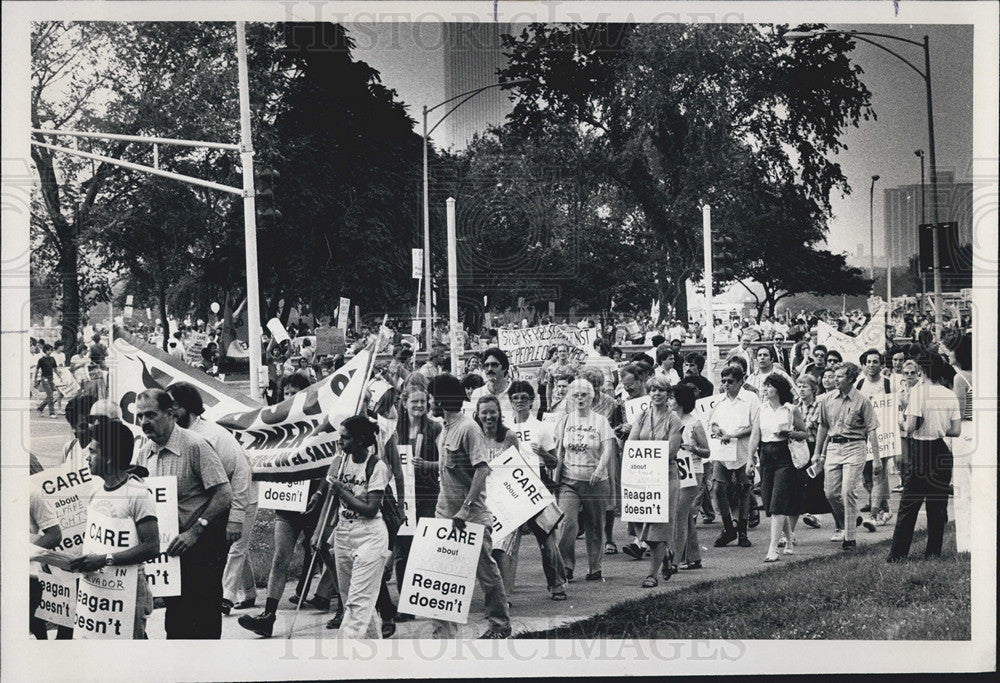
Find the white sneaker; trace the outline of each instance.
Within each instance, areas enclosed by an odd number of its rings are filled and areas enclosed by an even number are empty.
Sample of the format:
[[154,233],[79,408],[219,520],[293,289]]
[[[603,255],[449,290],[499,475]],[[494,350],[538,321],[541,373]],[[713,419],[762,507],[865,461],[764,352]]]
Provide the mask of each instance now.
[[787,543],[787,537],[784,535],[782,535],[777,544],[777,548],[782,548],[786,547]]
[[893,513],[889,512],[886,512],[879,518],[878,523],[879,526],[887,526],[893,519]]
[[842,542],[844,539],[844,531],[838,528],[831,537],[829,542]]

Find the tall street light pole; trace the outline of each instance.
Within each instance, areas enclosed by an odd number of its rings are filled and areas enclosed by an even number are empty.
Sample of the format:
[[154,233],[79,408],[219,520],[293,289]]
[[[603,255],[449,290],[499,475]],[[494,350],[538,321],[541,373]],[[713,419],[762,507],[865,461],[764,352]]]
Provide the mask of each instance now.
[[[925,178],[924,150],[918,149],[914,153],[920,160],[920,224],[926,224]],[[925,274],[918,264],[918,268],[921,286],[921,312],[925,311],[926,301],[926,281]]]
[[875,268],[874,245],[874,225],[873,208],[874,190],[875,182],[880,179],[880,175],[871,175],[870,194],[870,205],[869,209],[870,221],[870,263],[871,277],[873,281],[873,294],[874,292]]
[[[939,222],[936,156],[933,114],[929,43],[929,37],[924,35],[922,42],[886,34],[848,30],[818,29],[806,31],[791,31],[784,34],[784,39],[791,44],[797,40],[813,38],[825,35],[846,35],[885,51],[900,60],[918,74],[925,81],[928,130],[929,155],[932,198],[932,239],[933,269],[935,304],[935,339],[940,342],[943,324],[942,317],[943,308],[938,235]],[[922,70],[902,55],[869,37],[881,38],[905,43],[922,48],[924,55],[924,69]]]
[[[429,135],[433,133],[441,123],[457,109],[483,91],[494,88],[515,85],[528,82],[528,78],[487,85],[482,87],[461,93],[431,107],[424,106],[422,112],[423,148],[423,226],[424,264],[425,330],[426,351],[430,353],[432,346],[432,298],[430,264],[429,196],[428,148],[429,144]],[[428,129],[428,115],[435,110],[456,100],[460,100],[446,112],[433,126]]]

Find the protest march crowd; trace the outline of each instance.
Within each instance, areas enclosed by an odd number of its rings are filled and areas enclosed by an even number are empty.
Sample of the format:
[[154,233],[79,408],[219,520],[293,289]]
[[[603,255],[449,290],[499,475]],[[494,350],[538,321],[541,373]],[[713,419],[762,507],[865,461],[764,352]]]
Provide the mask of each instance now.
[[[98,332],[62,367],[49,344],[32,344],[31,376],[43,410],[62,412],[73,431],[59,467],[44,469],[32,455],[31,540],[37,546],[32,563],[30,630],[43,640],[54,623],[57,638],[146,637],[146,619],[162,600],[167,639],[220,638],[222,617],[241,611],[240,627],[271,637],[288,578],[298,579],[292,603],[333,614],[326,627],[347,638],[390,638],[399,622],[429,617],[434,637],[456,637],[456,624],[465,622],[475,581],[484,593],[488,638],[508,638],[521,539],[530,534],[538,544],[550,600],[565,601],[570,591],[599,591],[604,557],[622,552],[636,562],[636,587],[652,588],[679,572],[703,568],[701,534],[716,547],[756,553],[765,564],[796,553],[796,525],[829,526],[831,540],[850,553],[859,533],[891,532],[890,563],[906,559],[921,505],[927,515],[926,557],[940,556],[951,487],[953,444],[972,415],[970,320],[950,316],[942,342],[933,342],[931,317],[909,309],[887,320],[884,309],[871,314],[826,312],[715,323],[715,342],[727,348],[716,363],[707,362],[700,325],[620,316],[573,325],[497,316],[478,334],[464,333],[463,367],[450,367],[447,326],[434,330],[438,344],[416,364],[414,338],[385,329],[361,330],[334,353],[317,353],[319,330],[300,321],[282,335],[266,334],[261,347],[269,367],[268,406],[224,411],[225,396],[215,393],[221,338],[209,323],[171,336],[168,356],[188,362],[189,373],[155,359],[168,355],[144,347],[141,384],[126,397],[114,380],[113,345]],[[263,507],[275,509],[273,548],[263,610],[253,615],[258,592],[248,553],[255,520]],[[435,552],[468,569],[464,579],[444,580]],[[347,395],[357,385],[358,407],[335,414],[326,401]],[[302,568],[291,566],[296,543],[307,549]],[[769,521],[758,541],[750,538],[763,512]]]

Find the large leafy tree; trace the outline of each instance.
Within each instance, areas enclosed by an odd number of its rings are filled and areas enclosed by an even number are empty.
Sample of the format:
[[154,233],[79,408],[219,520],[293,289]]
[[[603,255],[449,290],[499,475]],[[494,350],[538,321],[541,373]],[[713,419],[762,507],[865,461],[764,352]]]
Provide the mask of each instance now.
[[341,295],[376,310],[391,311],[403,308],[408,300],[410,249],[419,242],[421,141],[413,131],[413,123],[394,91],[382,85],[377,71],[351,57],[353,42],[343,26],[332,24],[292,24],[285,26],[285,47],[279,69],[292,75],[275,120],[272,164],[281,174],[276,188],[277,202],[284,218],[281,224],[261,234],[261,274],[269,292],[267,311],[286,318],[291,306],[302,303],[314,310],[332,311]]
[[592,148],[592,171],[614,182],[642,214],[659,250],[649,252],[662,260],[658,280],[664,300],[673,303],[681,316],[686,316],[685,281],[701,272],[700,203],[712,204],[715,231],[738,235],[761,189],[792,188],[796,197],[810,205],[809,220],[822,229],[830,214],[830,196],[833,191],[850,192],[845,176],[830,156],[844,148],[839,138],[844,129],[872,116],[869,93],[859,78],[861,70],[846,57],[854,45],[848,37],[835,36],[791,50],[782,42],[784,27],[745,25],[626,24],[566,25],[532,24],[516,36],[504,37],[510,65],[502,71],[502,79],[527,81],[513,86],[519,96],[509,123],[511,133],[528,138],[554,122],[575,127]]

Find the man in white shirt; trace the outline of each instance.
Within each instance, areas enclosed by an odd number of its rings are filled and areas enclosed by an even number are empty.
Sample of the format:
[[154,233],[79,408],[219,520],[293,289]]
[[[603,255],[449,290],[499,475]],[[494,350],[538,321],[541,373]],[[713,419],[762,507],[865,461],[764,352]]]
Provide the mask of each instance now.
[[[889,494],[890,488],[887,467],[883,468],[878,476],[872,475],[872,461],[867,459],[863,472],[863,485],[869,496],[868,504],[860,508],[859,512],[868,512],[871,517],[862,524],[868,531],[874,532],[877,526],[886,526],[893,517],[889,507]],[[879,400],[892,396],[891,381],[882,374],[883,365],[882,354],[876,349],[872,348],[865,351],[860,358],[863,373],[854,387],[875,406]]]
[[953,467],[953,455],[943,437],[957,437],[961,435],[961,417],[957,398],[952,391],[940,383],[950,368],[945,360],[936,355],[932,357],[922,356],[918,361],[928,378],[912,388],[904,414],[905,418],[904,429],[911,439],[911,446],[907,454],[909,460],[908,475],[905,481],[888,561],[895,562],[907,557],[912,540],[913,532],[921,504],[926,504],[927,524],[927,541],[925,557],[940,557],[947,516],[947,507]]
[[746,361],[748,373],[752,373],[755,369],[754,359],[754,355],[750,347],[750,336],[745,334],[741,337],[739,346],[730,351],[727,357],[727,361],[734,356],[742,357]]
[[[748,547],[752,545],[747,536],[747,529],[750,512],[750,484],[747,473],[747,465],[750,459],[749,444],[751,432],[760,407],[760,400],[751,392],[743,391],[744,373],[740,367],[731,365],[722,370],[720,383],[726,393],[710,414],[709,423],[712,437],[726,442],[736,440],[736,459],[731,462],[714,462],[713,489],[716,507],[722,518],[724,529],[715,542],[715,547],[722,547],[737,539],[740,547]],[[729,500],[730,489],[735,487],[739,502],[737,523],[734,529]]]
[[776,355],[773,349],[769,346],[763,346],[756,349],[757,370],[747,378],[746,383],[757,390],[758,395],[762,392],[764,380],[772,374],[780,375],[785,378],[792,387],[794,392],[795,383],[791,378],[780,366],[776,364]]

